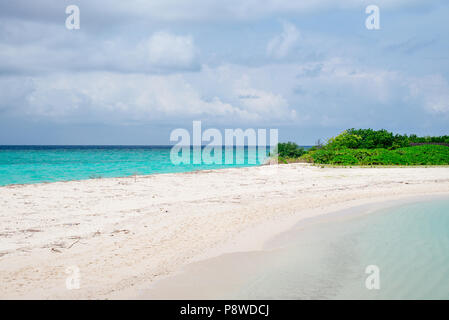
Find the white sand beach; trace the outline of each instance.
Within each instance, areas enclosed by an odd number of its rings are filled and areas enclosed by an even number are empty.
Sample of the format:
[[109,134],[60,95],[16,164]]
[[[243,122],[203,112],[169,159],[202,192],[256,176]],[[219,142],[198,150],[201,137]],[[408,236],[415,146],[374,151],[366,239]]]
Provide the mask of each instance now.
[[[359,168],[338,168],[313,166],[305,164],[292,164],[203,171],[122,178],[116,178],[0,187],[0,299],[97,299],[136,298],[155,281],[176,273],[187,264],[229,252],[256,250],[272,237],[284,231],[302,219],[360,205],[428,195],[449,195],[449,167]],[[80,273],[80,288],[69,290],[66,286],[66,268],[76,266]]]

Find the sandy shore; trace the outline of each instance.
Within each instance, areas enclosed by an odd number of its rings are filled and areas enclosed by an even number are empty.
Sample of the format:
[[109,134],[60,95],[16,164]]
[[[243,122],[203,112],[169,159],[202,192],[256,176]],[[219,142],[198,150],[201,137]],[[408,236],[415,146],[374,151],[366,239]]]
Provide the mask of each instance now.
[[[77,299],[136,298],[155,281],[178,271],[188,263],[215,256],[227,252],[253,250],[261,247],[268,238],[288,229],[299,220],[358,205],[430,194],[449,194],[449,167],[417,168],[323,168],[299,164],[156,175],[133,178],[119,178],[0,187],[0,298]],[[80,272],[80,289],[68,290],[66,286],[66,268],[76,266]]]

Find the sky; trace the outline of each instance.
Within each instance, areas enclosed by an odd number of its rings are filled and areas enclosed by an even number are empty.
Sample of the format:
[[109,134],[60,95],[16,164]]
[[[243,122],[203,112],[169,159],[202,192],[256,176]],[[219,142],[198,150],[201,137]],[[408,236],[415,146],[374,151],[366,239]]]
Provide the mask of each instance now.
[[[0,144],[59,144],[146,145],[169,144],[170,132],[178,127],[192,131],[192,121],[201,119],[203,128],[279,129],[279,141],[293,141],[301,145],[313,145],[318,139],[325,140],[348,128],[370,128],[422,135],[449,135],[449,2],[441,0],[304,0],[300,1],[282,0],[130,0],[126,1],[50,0],[0,0]],[[80,9],[80,29],[66,29],[66,8],[74,4]],[[365,22],[369,15],[364,11],[368,5],[378,5],[381,29],[366,29]]]

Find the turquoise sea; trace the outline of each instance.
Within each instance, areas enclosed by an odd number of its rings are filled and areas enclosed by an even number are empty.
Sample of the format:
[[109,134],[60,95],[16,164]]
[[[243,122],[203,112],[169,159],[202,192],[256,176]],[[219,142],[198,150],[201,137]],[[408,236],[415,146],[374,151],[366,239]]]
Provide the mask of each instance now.
[[[222,153],[223,164],[207,164],[203,162],[199,164],[193,164],[194,150],[191,151],[191,164],[174,165],[170,159],[171,146],[0,146],[0,186],[12,184],[21,184],[45,182],[76,180],[103,177],[121,177],[133,175],[144,175],[158,173],[182,172],[198,170],[258,165],[264,161],[265,157],[259,159],[256,152],[247,152],[252,148],[234,148],[234,159],[233,164],[225,164],[225,148]],[[241,157],[243,164],[236,161],[237,157]]]

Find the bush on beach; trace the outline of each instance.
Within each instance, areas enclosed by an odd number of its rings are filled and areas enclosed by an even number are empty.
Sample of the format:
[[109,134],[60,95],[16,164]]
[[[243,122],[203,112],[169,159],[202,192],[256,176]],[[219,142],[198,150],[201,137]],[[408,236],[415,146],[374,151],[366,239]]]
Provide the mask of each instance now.
[[298,158],[305,154],[305,152],[304,148],[300,147],[295,143],[291,142],[286,142],[288,143],[278,143],[277,150],[278,156],[282,158]]
[[339,165],[449,165],[449,147],[436,145],[424,145],[419,146],[408,147],[391,150],[381,148],[373,149],[351,149],[347,148],[343,149],[335,150],[323,148],[308,155],[313,159],[313,163]]
[[[431,137],[422,137],[394,134],[385,130],[361,129],[349,129],[344,131],[335,137],[331,138],[322,146],[318,146],[307,151],[291,142],[278,144],[279,162],[283,163],[294,162],[304,162],[321,164],[342,165],[449,165],[449,147],[445,145],[437,145],[449,143],[449,136]],[[412,145],[414,144],[424,144],[422,145]]]

